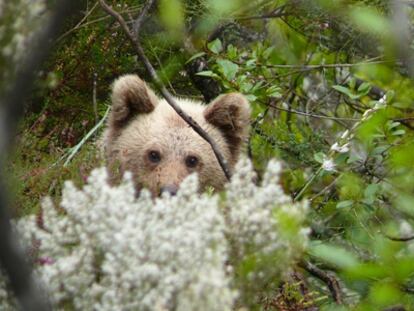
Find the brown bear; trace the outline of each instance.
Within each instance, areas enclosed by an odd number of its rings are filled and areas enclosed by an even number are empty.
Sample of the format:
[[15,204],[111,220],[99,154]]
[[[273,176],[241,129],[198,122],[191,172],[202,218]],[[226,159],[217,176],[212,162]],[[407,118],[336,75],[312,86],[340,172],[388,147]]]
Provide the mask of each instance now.
[[[201,191],[210,186],[217,190],[221,189],[227,180],[209,144],[192,129],[170,106],[164,99],[158,98],[152,90],[136,75],[125,75],[115,81],[112,88],[112,108],[108,118],[107,127],[104,137],[105,154],[111,179],[116,180],[126,171],[130,171],[133,175],[133,179],[138,192],[143,187],[148,188],[155,197],[165,191],[175,194],[181,181],[187,176],[194,172],[198,173]],[[202,127],[215,141],[228,164],[230,170],[233,170],[248,137],[250,122],[250,105],[244,96],[238,93],[231,93],[220,96],[208,105],[187,99],[174,98],[178,105]]]

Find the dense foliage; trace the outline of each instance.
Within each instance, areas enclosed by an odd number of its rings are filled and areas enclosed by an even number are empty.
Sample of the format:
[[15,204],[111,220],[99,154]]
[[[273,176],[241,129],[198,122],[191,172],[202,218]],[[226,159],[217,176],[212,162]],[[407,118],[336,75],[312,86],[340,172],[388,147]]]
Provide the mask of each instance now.
[[[200,0],[194,1],[167,0],[158,2],[158,8],[149,14],[140,32],[145,51],[170,91],[175,95],[211,98],[222,92],[238,91],[247,95],[253,106],[252,134],[249,143],[249,154],[260,177],[270,157],[276,157],[284,161],[282,185],[295,201],[306,197],[311,202],[307,220],[311,230],[311,241],[295,273],[284,279],[276,278],[272,281],[279,286],[272,293],[264,292],[259,306],[266,309],[293,310],[317,307],[324,309],[380,310],[398,306],[407,310],[414,309],[414,229],[414,161],[412,157],[414,120],[412,98],[414,94],[412,48],[412,5],[409,1],[355,0],[282,0],[232,1]],[[16,192],[16,215],[39,213],[41,197],[48,195],[59,200],[63,180],[71,178],[81,185],[93,167],[102,164],[93,141],[100,134],[94,133],[88,142],[83,139],[106,114],[109,84],[119,75],[134,72],[149,80],[129,41],[116,22],[104,13],[96,1],[87,1],[84,12],[68,23],[66,32],[58,40],[53,55],[39,74],[36,91],[30,100],[10,169]],[[10,17],[1,19],[0,42],[15,42],[4,29],[24,33],[20,28],[12,28],[12,17],[19,12],[0,3],[0,14]],[[113,7],[127,19],[134,18],[143,6],[143,1],[112,1]],[[4,74],[9,71],[9,50],[1,49],[0,64]],[[270,266],[277,266],[277,262],[268,261]]]

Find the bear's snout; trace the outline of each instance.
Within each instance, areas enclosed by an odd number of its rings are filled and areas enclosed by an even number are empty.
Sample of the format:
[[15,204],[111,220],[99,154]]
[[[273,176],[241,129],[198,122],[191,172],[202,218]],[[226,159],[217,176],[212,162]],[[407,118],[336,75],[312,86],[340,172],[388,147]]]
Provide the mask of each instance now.
[[162,186],[160,189],[160,195],[164,193],[168,193],[173,196],[177,194],[178,188],[178,186],[174,185],[171,184],[171,185]]

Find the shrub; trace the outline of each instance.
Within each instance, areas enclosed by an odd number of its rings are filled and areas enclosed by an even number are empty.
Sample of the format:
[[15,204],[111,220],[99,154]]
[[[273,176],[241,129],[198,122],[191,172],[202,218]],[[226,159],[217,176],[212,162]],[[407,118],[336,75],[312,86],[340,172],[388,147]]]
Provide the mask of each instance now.
[[[17,228],[26,244],[35,245],[34,258],[36,265],[35,273],[45,288],[53,304],[84,310],[112,310],[116,309],[163,310],[231,310],[235,301],[241,305],[253,304],[255,297],[269,285],[282,278],[301,254],[307,242],[307,230],[304,226],[306,203],[293,204],[290,198],[284,194],[278,183],[281,164],[271,161],[260,187],[254,184],[254,175],[250,161],[244,160],[238,164],[236,171],[223,196],[197,193],[197,178],[194,174],[184,181],[177,196],[164,196],[154,200],[145,189],[136,199],[130,175],[117,187],[108,186],[105,168],[94,170],[82,190],[77,190],[71,182],[65,183],[60,212],[48,198],[43,201],[41,221],[33,215],[18,220]],[[269,259],[275,263],[269,266]]]

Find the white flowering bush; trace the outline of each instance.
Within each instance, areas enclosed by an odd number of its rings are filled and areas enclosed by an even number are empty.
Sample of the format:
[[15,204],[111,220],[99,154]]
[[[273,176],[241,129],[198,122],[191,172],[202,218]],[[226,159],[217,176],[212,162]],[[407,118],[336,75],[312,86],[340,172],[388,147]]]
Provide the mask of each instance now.
[[[69,306],[78,310],[231,310],[235,303],[246,305],[251,302],[259,287],[265,288],[270,280],[274,283],[290,268],[306,246],[307,230],[303,224],[306,212],[306,204],[293,204],[290,198],[284,194],[278,183],[280,164],[271,161],[260,187],[253,183],[254,172],[249,161],[244,160],[239,163],[223,197],[216,195],[198,194],[197,178],[194,174],[185,180],[176,196],[165,196],[153,200],[146,190],[136,199],[130,175],[117,187],[108,186],[106,169],[98,169],[92,172],[87,184],[79,191],[70,181],[65,184],[60,208],[56,209],[49,198],[44,201],[41,221],[34,216],[29,216],[18,221],[16,226],[26,244],[34,246],[35,273],[55,306]],[[0,290],[0,299],[6,299],[5,292]]]

